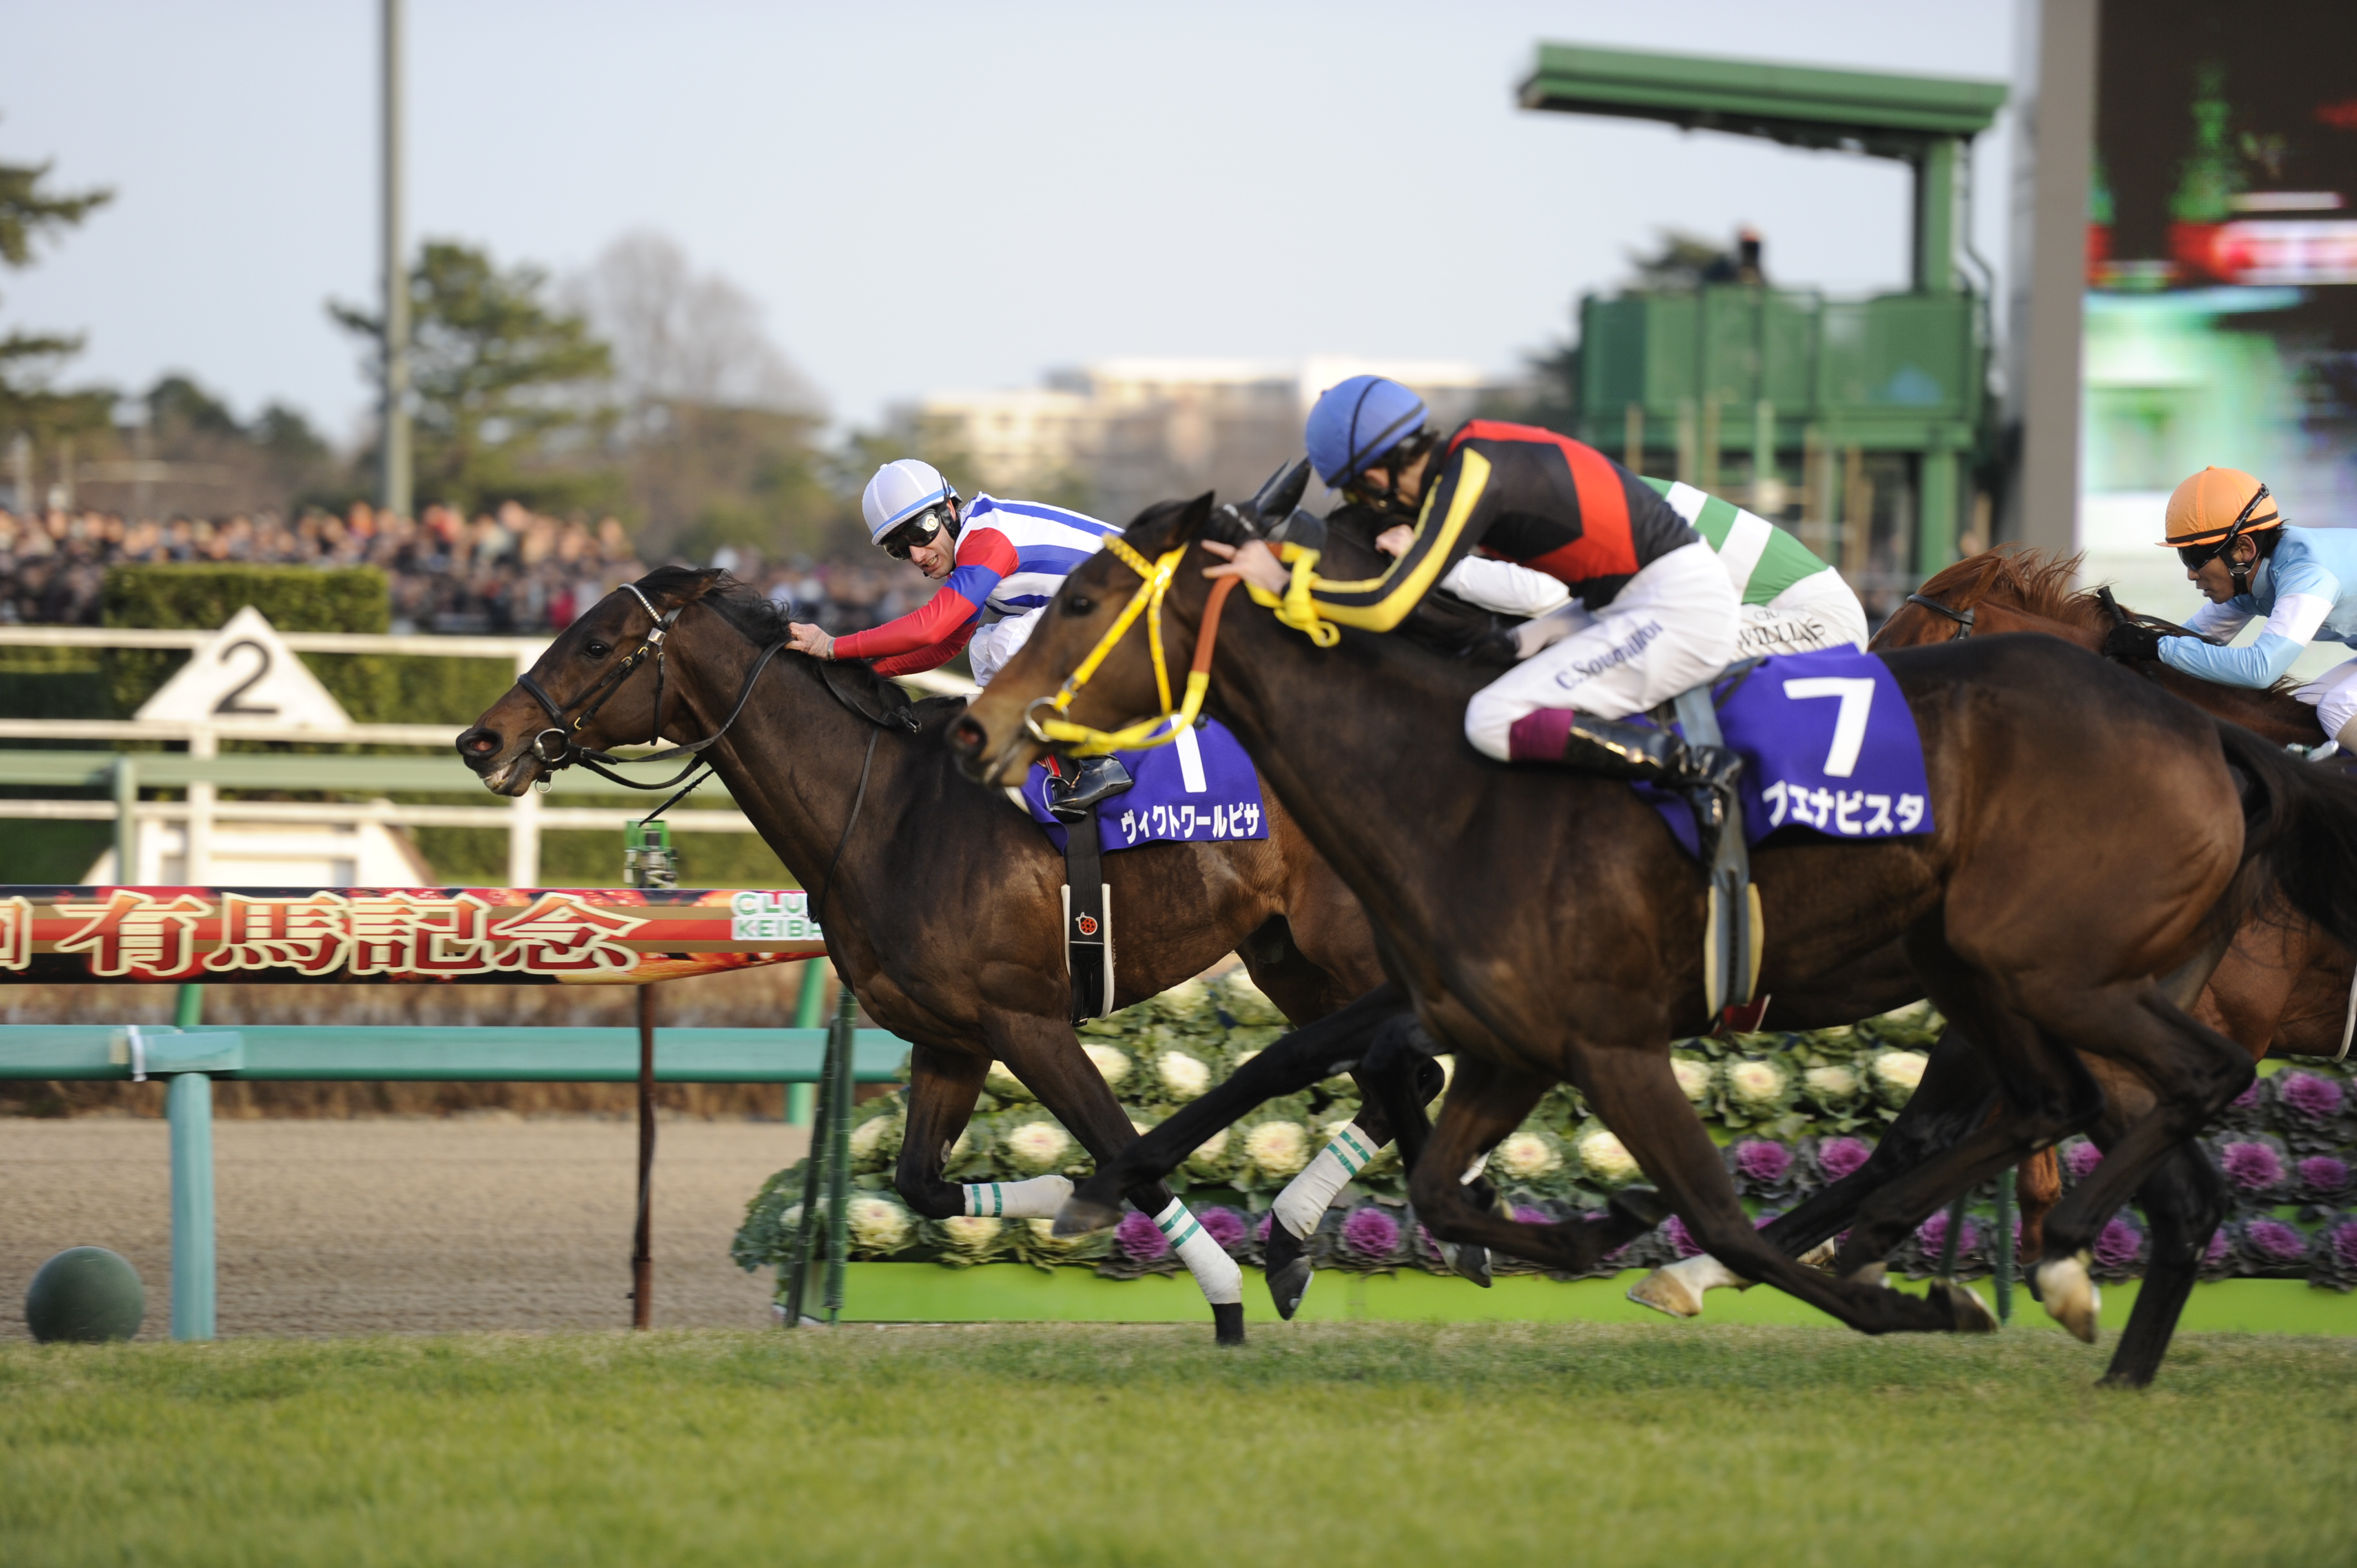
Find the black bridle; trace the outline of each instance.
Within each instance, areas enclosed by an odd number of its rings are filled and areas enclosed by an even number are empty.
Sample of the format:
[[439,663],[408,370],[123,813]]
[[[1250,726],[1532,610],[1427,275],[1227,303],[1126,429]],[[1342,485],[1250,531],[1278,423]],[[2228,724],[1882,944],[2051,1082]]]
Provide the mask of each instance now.
[[1907,596],[1905,602],[1921,607],[1957,623],[1957,628],[1948,640],[1960,640],[1970,637],[1975,630],[1975,610],[1970,607],[1958,610],[1920,593],[1912,593]]
[[[529,671],[518,677],[517,684],[541,704],[552,722],[532,742],[531,752],[544,768],[544,784],[554,772],[576,764],[627,789],[651,791],[670,789],[711,765],[702,754],[726,736],[745,709],[756,682],[768,664],[787,643],[782,639],[765,648],[748,673],[726,720],[706,737],[629,761],[662,762],[687,757],[687,765],[673,778],[657,783],[640,783],[611,770],[626,761],[606,751],[581,746],[576,737],[579,731],[633,674],[651,661],[657,677],[650,745],[661,745],[665,693],[664,640],[686,607],[687,602],[661,614],[635,584],[623,584],[620,589],[636,596],[654,624],[638,647],[570,706],[558,703]],[[698,778],[679,791],[682,796],[702,780]]]

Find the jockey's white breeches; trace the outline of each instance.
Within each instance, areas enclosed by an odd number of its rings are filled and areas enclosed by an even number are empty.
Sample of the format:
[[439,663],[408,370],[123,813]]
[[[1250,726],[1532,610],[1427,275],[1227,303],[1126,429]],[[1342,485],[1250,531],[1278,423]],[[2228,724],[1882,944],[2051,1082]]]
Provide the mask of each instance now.
[[1047,607],[1040,605],[1017,617],[1011,617],[980,627],[969,640],[966,650],[975,683],[986,686],[992,678],[1022,648]]
[[2315,680],[2295,690],[2296,699],[2317,706],[2319,725],[2326,736],[2341,740],[2343,750],[2357,750],[2350,739],[2341,739],[2342,731],[2357,719],[2357,660],[2349,660],[2328,670]]
[[1509,733],[1515,721],[1541,708],[1571,709],[1600,718],[1622,718],[1653,706],[1714,676],[1737,657],[1740,606],[1734,587],[1714,552],[1699,540],[1658,559],[1631,577],[1613,601],[1592,614],[1577,601],[1517,630],[1526,648],[1540,643],[1540,649],[1474,696],[1466,712],[1466,735],[1478,750],[1501,760],[1509,759]]

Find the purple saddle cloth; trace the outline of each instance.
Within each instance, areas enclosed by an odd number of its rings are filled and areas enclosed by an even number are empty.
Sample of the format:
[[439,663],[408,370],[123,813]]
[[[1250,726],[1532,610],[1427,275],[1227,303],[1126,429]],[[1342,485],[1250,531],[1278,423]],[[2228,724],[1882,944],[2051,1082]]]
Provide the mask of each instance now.
[[[1258,777],[1248,757],[1232,735],[1216,722],[1207,721],[1167,746],[1115,754],[1135,781],[1133,789],[1101,803],[1097,809],[1101,853],[1111,853],[1149,842],[1266,839],[1269,835]],[[1044,765],[1034,765],[1022,789],[1025,806],[1060,853],[1066,847],[1066,831],[1047,808],[1049,776]]]
[[[1833,838],[1868,839],[1929,833],[1933,823],[1921,744],[1911,713],[1886,662],[1877,656],[1845,649],[1774,657],[1714,682],[1714,699],[1725,742],[1744,758],[1739,788],[1747,842],[1754,843],[1782,828],[1799,826]],[[1691,854],[1698,839],[1684,800],[1648,787],[1640,787]]]

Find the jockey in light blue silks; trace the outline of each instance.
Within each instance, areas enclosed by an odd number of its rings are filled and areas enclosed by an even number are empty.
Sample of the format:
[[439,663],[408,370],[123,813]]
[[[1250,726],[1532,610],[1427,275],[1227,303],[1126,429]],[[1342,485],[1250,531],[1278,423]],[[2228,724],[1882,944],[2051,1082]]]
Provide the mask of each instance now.
[[[2357,530],[2302,528],[2287,525],[2266,486],[2246,472],[2212,467],[2180,483],[2167,506],[2164,545],[2177,550],[2189,577],[2209,600],[2184,624],[2194,636],[2174,636],[2142,625],[2124,624],[2109,633],[2103,651],[2110,657],[2157,660],[2185,673],[2229,685],[2264,689],[2283,677],[2312,640],[2357,646]],[[2293,694],[2317,707],[2320,728],[2344,750],[2357,752],[2357,660],[2337,665]],[[2241,648],[2220,646],[2255,618],[2266,619],[2256,641]]]

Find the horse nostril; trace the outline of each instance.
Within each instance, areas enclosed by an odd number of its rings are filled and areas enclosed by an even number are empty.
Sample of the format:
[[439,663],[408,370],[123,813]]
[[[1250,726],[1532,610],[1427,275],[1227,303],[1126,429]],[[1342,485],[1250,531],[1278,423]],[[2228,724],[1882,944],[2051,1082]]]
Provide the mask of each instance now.
[[969,716],[957,721],[952,729],[953,743],[957,749],[969,756],[980,755],[986,739],[986,730]]
[[457,739],[457,746],[464,752],[478,756],[490,755],[500,749],[502,737],[496,732],[479,726],[466,731]]

